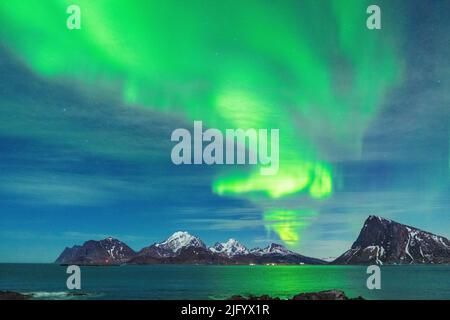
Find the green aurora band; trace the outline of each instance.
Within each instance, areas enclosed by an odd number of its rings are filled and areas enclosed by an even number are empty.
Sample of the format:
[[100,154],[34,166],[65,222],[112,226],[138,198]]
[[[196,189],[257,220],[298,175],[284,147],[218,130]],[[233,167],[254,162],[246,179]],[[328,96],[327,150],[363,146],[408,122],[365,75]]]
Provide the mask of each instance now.
[[[0,2],[1,34],[2,45],[21,57],[38,75],[51,79],[69,79],[87,88],[122,88],[121,97],[126,104],[143,106],[171,114],[184,114],[188,120],[202,120],[207,126],[221,129],[232,128],[280,128],[280,170],[276,176],[260,176],[258,168],[245,172],[224,167],[211,185],[214,192],[220,195],[240,197],[256,203],[261,197],[272,202],[271,208],[263,208],[267,230],[276,232],[280,239],[293,246],[299,243],[300,233],[308,224],[302,218],[314,216],[311,210],[300,207],[295,211],[277,208],[277,199],[300,193],[321,201],[332,195],[337,174],[327,156],[327,152],[315,138],[319,136],[354,153],[360,150],[363,135],[369,123],[376,115],[388,91],[401,80],[400,60],[395,45],[397,27],[387,27],[393,18],[387,8],[383,12],[383,30],[371,31],[366,28],[366,7],[372,3],[363,0],[321,1],[319,6],[317,0],[291,1],[184,1],[62,0],[46,1],[44,6],[41,0],[11,0]],[[81,9],[81,30],[67,30],[66,25],[66,7],[77,3]]]

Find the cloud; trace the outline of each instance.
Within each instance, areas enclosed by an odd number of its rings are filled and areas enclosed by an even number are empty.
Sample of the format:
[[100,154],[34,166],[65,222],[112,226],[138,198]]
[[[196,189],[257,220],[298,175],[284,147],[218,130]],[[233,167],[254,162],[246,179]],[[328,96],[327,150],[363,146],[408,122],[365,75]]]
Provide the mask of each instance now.
[[11,193],[23,196],[21,203],[25,203],[37,205],[73,205],[82,206],[102,204],[111,200],[111,196],[107,191],[103,190],[94,184],[88,182],[95,179],[89,179],[85,177],[78,177],[78,179],[74,179],[74,176],[64,177],[56,177],[51,175],[31,176],[14,175],[0,178],[0,190],[3,192]]
[[0,238],[14,240],[33,240],[62,241],[71,241],[84,242],[88,240],[100,240],[104,239],[108,237],[112,237],[120,240],[125,242],[130,241],[156,241],[155,237],[124,234],[91,233],[76,231],[66,231],[58,233],[39,233],[30,231],[16,230],[0,230]]
[[353,241],[339,240],[335,240],[305,239],[301,248],[300,249],[300,253],[304,255],[325,259],[330,257],[335,258],[339,256],[349,249]]
[[264,222],[260,218],[254,219],[220,219],[214,218],[206,219],[201,218],[197,219],[180,219],[179,221],[183,223],[188,223],[191,227],[191,229],[196,230],[221,231],[239,231],[247,229],[256,229],[260,228],[264,226]]

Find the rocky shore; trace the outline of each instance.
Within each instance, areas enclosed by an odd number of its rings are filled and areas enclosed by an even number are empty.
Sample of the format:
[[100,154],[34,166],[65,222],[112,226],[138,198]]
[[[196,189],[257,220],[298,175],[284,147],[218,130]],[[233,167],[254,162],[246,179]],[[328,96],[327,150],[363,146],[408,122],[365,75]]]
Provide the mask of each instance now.
[[[302,293],[296,295],[286,300],[364,300],[364,298],[360,296],[353,298],[349,298],[343,291],[339,290],[327,290],[325,291]],[[16,292],[10,291],[0,291],[0,300],[28,300],[33,298],[33,296],[28,294],[24,294]],[[282,300],[278,297],[274,297],[267,295],[256,296],[252,295],[246,296],[236,295],[229,298],[228,300]],[[68,293],[68,295],[87,295],[84,293]]]
[[[8,291],[0,291],[0,300],[23,300],[38,299],[36,300],[42,299],[39,297],[32,293],[28,294],[18,293],[20,292]],[[72,297],[87,296],[88,294],[84,292],[67,292],[60,295],[59,293],[59,296],[55,298],[57,299],[68,298]]]
[[[288,300],[364,300],[364,298],[360,296],[353,298],[349,298],[343,291],[339,290],[326,290],[326,291],[303,293],[296,294]],[[254,296],[255,295],[245,296],[240,295],[236,295],[229,298],[229,300],[282,300],[278,297],[272,297],[268,295]]]
[[27,300],[33,298],[29,295],[27,295],[16,292],[8,291],[0,291],[0,300]]

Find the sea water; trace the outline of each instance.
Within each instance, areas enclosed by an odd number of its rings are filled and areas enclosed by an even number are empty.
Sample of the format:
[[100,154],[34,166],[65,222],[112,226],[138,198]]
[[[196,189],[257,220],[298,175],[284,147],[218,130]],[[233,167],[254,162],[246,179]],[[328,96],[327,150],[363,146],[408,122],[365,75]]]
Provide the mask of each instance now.
[[[283,298],[288,298],[298,293],[334,289],[341,289],[350,297],[362,296],[367,299],[450,299],[450,265],[425,265],[381,266],[381,290],[369,290],[366,285],[367,275],[365,266],[217,266],[195,265],[129,265],[113,267],[81,267],[81,290],[69,291],[66,286],[66,267],[53,264],[0,264],[0,289],[32,294],[37,299],[180,299],[184,300],[195,299],[224,299],[234,295],[259,295],[266,294]],[[74,295],[69,292],[80,292],[84,295]]]

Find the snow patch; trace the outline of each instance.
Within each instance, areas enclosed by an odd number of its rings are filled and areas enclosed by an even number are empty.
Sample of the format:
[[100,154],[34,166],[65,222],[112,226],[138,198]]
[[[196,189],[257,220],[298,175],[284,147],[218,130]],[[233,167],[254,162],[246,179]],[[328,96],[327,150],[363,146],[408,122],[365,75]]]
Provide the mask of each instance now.
[[165,241],[155,245],[158,247],[169,250],[175,253],[179,251],[183,248],[190,247],[206,247],[202,241],[196,237],[191,235],[187,232],[183,231],[178,231],[172,235]]
[[236,240],[231,238],[227,242],[223,243],[218,243],[214,246],[210,248],[209,248],[211,252],[227,255],[225,256],[245,255],[250,253],[248,249],[243,245]]

